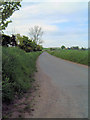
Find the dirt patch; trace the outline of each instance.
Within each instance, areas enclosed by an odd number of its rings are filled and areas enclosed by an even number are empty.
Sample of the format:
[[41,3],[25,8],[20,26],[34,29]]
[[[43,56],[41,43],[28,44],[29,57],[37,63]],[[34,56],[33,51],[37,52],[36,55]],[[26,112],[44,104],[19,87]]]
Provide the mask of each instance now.
[[34,108],[33,108],[35,104],[35,96],[39,95],[38,94],[39,86],[37,82],[38,81],[36,81],[32,83],[32,89],[31,87],[29,91],[28,89],[28,92],[24,94],[23,95],[20,99],[18,98],[15,99],[12,103],[8,105],[3,103],[2,113],[3,112],[2,114],[3,118],[26,118],[24,117],[29,118],[31,115],[32,117],[32,111],[34,111]]

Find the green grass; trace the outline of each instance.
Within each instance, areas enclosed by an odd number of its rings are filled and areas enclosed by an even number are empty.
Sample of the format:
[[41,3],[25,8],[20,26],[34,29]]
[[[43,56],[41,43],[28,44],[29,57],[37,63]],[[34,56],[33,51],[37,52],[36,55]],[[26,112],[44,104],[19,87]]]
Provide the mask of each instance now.
[[33,81],[34,81],[33,78],[34,73],[36,70],[36,62],[37,58],[40,54],[42,52],[35,52],[27,53],[22,50],[18,48],[8,48],[3,47],[2,50],[2,85],[3,95],[2,97],[4,102],[8,102],[13,100],[16,95],[20,96],[22,94],[26,92],[31,86]]
[[89,62],[90,64],[90,62],[87,61],[89,60],[90,61],[88,58],[88,50],[82,51],[84,50],[57,50],[53,51],[48,51],[49,54],[50,52],[50,54],[63,59],[71,61],[82,64],[87,65],[88,65]]

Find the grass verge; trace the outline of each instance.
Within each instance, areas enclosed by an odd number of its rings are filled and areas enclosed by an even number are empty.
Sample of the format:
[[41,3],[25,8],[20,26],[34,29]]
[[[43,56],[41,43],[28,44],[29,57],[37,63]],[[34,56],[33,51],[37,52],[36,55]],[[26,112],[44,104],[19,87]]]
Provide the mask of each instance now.
[[83,51],[85,50],[56,50],[54,51],[48,51],[48,53],[57,57],[67,60],[78,63],[86,65],[90,64],[90,60],[88,58],[88,50]]
[[14,47],[8,48],[3,47],[2,50],[2,88],[3,96],[2,94],[3,102],[7,102],[8,103],[12,101],[16,97],[14,96],[19,96],[26,92],[32,85],[34,72],[36,71],[36,63],[37,57],[42,53],[40,52],[33,52],[27,53],[20,49],[15,47],[14,49]]

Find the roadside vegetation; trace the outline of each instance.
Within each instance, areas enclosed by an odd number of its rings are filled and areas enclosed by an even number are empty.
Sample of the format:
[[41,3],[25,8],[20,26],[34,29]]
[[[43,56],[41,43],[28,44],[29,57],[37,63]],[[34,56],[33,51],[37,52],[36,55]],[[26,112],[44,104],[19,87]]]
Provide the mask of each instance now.
[[33,78],[34,73],[36,70],[36,62],[37,58],[40,54],[42,52],[33,52],[27,53],[19,48],[15,47],[16,48],[12,47],[3,47],[2,50],[2,82],[3,102],[8,102],[8,103],[12,101],[15,97],[15,96],[19,96],[26,92],[31,86],[33,81],[34,81]]
[[48,53],[57,57],[67,60],[78,63],[86,65],[90,64],[90,60],[88,58],[88,50],[76,50],[72,49],[68,50],[69,49],[65,50],[67,49],[55,49],[57,50],[53,49],[55,50],[48,50]]
[[[6,35],[4,32],[5,29],[7,28],[8,24],[12,22],[13,21],[9,20],[10,16],[12,16],[12,15],[15,11],[19,10],[21,6],[21,2],[15,2],[17,3],[11,2],[6,2],[2,1],[0,6],[2,11],[2,20],[0,23],[1,25],[0,30],[2,30],[2,41],[1,39],[0,44],[2,47],[2,55],[0,54],[2,57],[2,94],[3,92],[2,97],[3,103],[9,103],[13,101],[15,97],[20,97],[23,93],[27,92],[27,91],[31,86],[32,88],[33,77],[34,73],[36,70],[36,62],[37,58],[42,52],[43,47],[42,47],[40,43],[42,43],[42,39],[41,38],[43,34],[43,32],[42,28],[38,26],[34,26],[34,27],[29,29],[29,36],[21,35],[17,33],[18,34]],[[0,71],[1,73],[1,69]]]

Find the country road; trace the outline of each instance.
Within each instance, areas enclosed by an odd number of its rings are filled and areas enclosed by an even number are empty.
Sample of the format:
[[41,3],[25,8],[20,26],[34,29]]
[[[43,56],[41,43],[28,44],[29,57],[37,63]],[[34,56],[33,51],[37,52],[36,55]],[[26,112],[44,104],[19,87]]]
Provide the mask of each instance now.
[[36,109],[33,114],[33,118],[88,118],[88,67],[83,65],[76,64],[68,61],[57,58],[45,52],[43,52],[39,57],[37,62],[38,66],[38,72],[36,75],[36,79],[38,79],[40,83],[41,87],[40,94],[41,97],[38,100],[36,107]]

